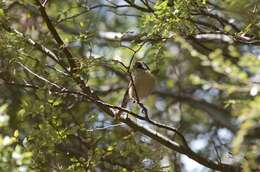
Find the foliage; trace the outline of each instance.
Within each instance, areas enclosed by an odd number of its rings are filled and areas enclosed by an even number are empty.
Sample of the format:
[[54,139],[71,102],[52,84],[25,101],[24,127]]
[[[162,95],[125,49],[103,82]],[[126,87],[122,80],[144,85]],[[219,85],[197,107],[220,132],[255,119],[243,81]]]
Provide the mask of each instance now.
[[7,109],[7,104],[5,104],[0,107],[0,128],[1,132],[0,137],[0,157],[1,155],[0,163],[0,167],[1,171],[20,171],[18,172],[24,171],[28,171],[30,163],[31,163],[32,153],[25,148],[22,143],[19,142],[19,137],[20,133],[19,130],[11,131],[8,129],[9,123],[9,117],[6,113]]
[[[259,20],[259,2],[248,0],[241,1],[199,0],[123,0],[109,1],[105,0],[51,1],[29,0],[31,1],[1,0],[0,5],[0,123],[0,171],[137,171],[189,171],[191,165],[184,159],[185,155],[198,162],[202,171],[216,170],[221,171],[260,171],[259,137],[260,117],[259,78],[260,74],[259,47],[260,43]],[[150,119],[144,118],[144,109],[137,103],[129,102],[128,112],[123,113],[118,122],[113,117],[118,109],[122,109],[121,103],[129,81],[133,63],[137,60],[143,60],[148,64],[156,79],[156,88],[153,94],[142,102],[147,109]]]

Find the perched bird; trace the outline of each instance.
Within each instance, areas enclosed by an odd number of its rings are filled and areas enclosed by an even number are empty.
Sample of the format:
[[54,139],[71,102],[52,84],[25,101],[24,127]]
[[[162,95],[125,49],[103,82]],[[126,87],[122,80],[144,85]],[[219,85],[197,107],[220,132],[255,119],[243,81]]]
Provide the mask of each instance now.
[[[123,100],[121,104],[121,107],[124,108],[126,107],[129,100],[132,99],[133,99],[139,103],[140,103],[141,100],[145,98],[151,94],[155,86],[155,79],[151,72],[149,68],[144,62],[140,61],[136,61],[133,67],[131,74],[132,78],[130,78],[130,80],[127,91],[125,93]],[[119,118],[122,111],[119,110],[117,114],[116,115],[116,119],[118,119]]]
[[[128,93],[130,98],[132,98],[138,101],[139,101],[146,97],[150,95],[153,90],[155,85],[155,81],[154,77],[151,73],[149,68],[145,63],[141,61],[136,61],[133,67],[132,76],[132,80],[130,80],[129,88],[129,92]],[[133,80],[133,84],[132,82]]]

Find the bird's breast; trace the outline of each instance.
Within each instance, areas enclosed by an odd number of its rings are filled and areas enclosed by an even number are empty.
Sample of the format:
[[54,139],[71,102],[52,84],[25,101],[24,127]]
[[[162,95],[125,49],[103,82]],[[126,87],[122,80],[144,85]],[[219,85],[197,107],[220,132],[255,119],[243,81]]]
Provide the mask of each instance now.
[[[149,71],[140,71],[136,73],[134,73],[133,78],[134,83],[137,94],[139,99],[142,99],[148,96],[153,91],[155,83],[154,77],[152,75]],[[131,97],[136,99],[134,87],[131,84],[129,91],[130,98]]]

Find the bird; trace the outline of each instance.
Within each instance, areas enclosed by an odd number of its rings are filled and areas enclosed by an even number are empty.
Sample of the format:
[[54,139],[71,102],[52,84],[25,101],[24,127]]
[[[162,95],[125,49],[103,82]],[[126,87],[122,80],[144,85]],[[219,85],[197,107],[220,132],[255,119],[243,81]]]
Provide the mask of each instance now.
[[[141,104],[141,101],[150,95],[154,89],[155,85],[155,79],[149,68],[147,64],[146,64],[142,61],[136,61],[133,66],[133,68],[131,72],[130,79],[129,83],[128,88],[125,93],[123,100],[121,104],[121,107],[124,108],[126,107],[130,99],[131,100],[132,99],[133,100],[139,104]],[[114,118],[119,119],[122,112],[120,109],[116,114]]]
[[129,84],[129,89],[128,93],[130,98],[136,100],[136,101],[140,101],[145,98],[151,94],[154,88],[155,84],[155,79],[150,70],[148,66],[142,61],[136,61],[133,67],[133,70],[131,75],[132,77]]

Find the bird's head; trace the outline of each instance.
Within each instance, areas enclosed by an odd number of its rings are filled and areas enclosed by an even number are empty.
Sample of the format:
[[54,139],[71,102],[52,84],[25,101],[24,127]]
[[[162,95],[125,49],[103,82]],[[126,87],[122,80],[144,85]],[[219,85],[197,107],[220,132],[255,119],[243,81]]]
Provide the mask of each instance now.
[[149,68],[144,62],[140,61],[136,61],[133,67],[134,70],[142,70],[146,71],[149,70],[147,71],[151,70]]

